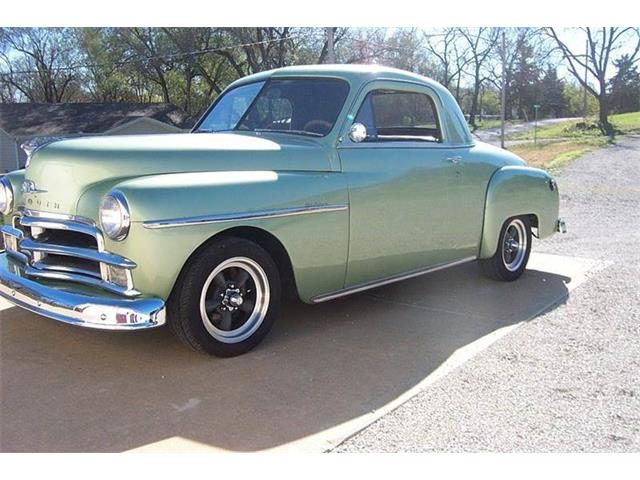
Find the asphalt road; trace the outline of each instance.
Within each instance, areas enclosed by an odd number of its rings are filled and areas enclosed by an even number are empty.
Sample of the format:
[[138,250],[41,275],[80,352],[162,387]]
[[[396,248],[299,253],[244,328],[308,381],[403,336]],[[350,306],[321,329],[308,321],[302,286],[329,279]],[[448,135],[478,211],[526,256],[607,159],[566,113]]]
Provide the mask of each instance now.
[[535,244],[534,251],[597,259],[601,267],[588,280],[570,294],[565,304],[514,330],[455,371],[347,441],[335,450],[342,452],[383,451],[500,451],[568,451],[640,451],[640,253],[640,137],[619,139],[617,145],[591,153],[573,162],[558,179],[561,193],[561,214],[568,220],[569,234]]

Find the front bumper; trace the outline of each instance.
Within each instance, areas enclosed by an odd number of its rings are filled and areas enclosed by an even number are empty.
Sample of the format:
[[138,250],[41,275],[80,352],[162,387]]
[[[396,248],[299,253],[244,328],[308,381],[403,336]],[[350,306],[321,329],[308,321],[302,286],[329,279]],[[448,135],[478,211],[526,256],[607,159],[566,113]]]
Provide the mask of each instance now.
[[3,251],[0,255],[0,297],[6,298],[9,302],[38,314],[63,322],[91,328],[113,330],[136,330],[159,326],[165,323],[165,302],[157,298],[147,298],[129,299],[106,295],[99,292],[90,294],[85,291],[76,291],[48,286],[25,276],[21,264],[14,261]]

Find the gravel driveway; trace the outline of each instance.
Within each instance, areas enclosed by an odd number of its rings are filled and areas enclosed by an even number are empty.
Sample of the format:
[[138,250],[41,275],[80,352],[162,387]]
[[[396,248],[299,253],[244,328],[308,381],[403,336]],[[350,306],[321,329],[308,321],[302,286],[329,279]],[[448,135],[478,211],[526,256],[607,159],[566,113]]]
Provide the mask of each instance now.
[[561,193],[561,214],[568,222],[569,234],[533,244],[535,251],[598,259],[602,266],[587,282],[572,292],[566,303],[529,322],[497,342],[455,371],[335,449],[340,452],[379,451],[616,451],[640,451],[640,239],[640,136],[619,139],[616,145],[593,152],[573,162],[558,179]]

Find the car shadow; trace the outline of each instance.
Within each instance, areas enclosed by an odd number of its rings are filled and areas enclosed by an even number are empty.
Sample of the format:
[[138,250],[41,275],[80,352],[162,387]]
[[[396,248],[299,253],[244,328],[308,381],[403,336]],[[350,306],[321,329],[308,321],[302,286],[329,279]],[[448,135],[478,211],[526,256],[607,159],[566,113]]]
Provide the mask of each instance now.
[[455,351],[496,330],[529,319],[562,303],[568,294],[569,276],[529,269],[517,283],[492,282],[481,277],[475,265],[469,264],[319,305],[286,304],[270,335],[257,349],[243,356],[224,360],[193,353],[174,340],[167,328],[131,333],[92,331],[62,324],[13,307],[0,312],[0,450],[5,452],[26,451],[123,451],[177,436],[225,450],[250,451],[277,447],[339,425],[380,408],[419,383],[445,362]]

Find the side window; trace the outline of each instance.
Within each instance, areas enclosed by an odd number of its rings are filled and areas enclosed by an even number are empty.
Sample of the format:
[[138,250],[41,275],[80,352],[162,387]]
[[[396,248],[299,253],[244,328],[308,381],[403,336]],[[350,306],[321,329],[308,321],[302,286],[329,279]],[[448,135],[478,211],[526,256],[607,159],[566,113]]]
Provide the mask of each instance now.
[[367,129],[367,141],[419,141],[438,142],[442,139],[435,106],[430,96],[422,93],[392,90],[374,90],[367,95],[356,117],[355,122],[362,123]]

